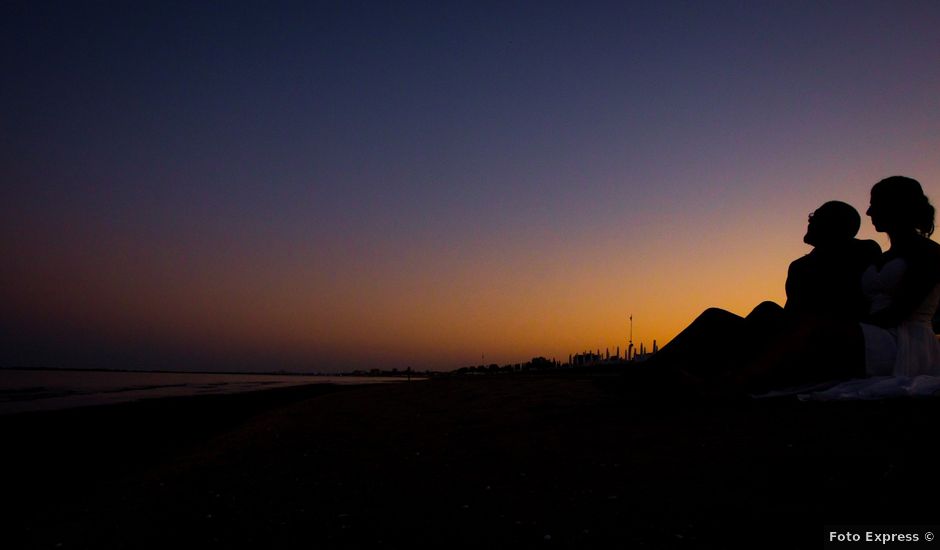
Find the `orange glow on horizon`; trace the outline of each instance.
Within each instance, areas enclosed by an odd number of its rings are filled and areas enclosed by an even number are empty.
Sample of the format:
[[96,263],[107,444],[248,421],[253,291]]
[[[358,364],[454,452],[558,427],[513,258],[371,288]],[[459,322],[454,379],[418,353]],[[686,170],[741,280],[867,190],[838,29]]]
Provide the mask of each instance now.
[[595,225],[581,235],[539,234],[545,242],[482,238],[459,247],[399,248],[398,252],[318,259],[316,249],[286,257],[257,251],[245,256],[208,254],[118,239],[86,247],[78,254],[33,256],[30,269],[44,271],[21,297],[17,308],[39,317],[69,316],[72,322],[115,337],[163,342],[213,353],[308,357],[312,370],[327,370],[351,356],[365,364],[446,370],[480,363],[519,363],[540,355],[565,361],[569,354],[596,349],[626,352],[630,314],[634,316],[633,341],[651,348],[654,339],[662,347],[705,308],[715,306],[743,315],[762,300],[784,301],[783,287],[788,263],[810,249],[800,242],[811,202],[800,199],[795,207],[748,217],[717,217],[707,211],[691,216],[658,212],[662,220],[637,222],[638,233],[625,232],[622,224]]

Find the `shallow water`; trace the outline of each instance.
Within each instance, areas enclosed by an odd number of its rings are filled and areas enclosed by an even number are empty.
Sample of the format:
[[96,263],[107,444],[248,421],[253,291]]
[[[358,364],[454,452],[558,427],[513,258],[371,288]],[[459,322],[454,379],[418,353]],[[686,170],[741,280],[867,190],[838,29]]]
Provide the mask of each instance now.
[[348,385],[399,382],[401,378],[380,377],[230,374],[90,371],[2,369],[0,373],[0,414],[42,410],[50,410],[115,403],[160,397],[235,393],[265,389],[312,384],[339,384]]

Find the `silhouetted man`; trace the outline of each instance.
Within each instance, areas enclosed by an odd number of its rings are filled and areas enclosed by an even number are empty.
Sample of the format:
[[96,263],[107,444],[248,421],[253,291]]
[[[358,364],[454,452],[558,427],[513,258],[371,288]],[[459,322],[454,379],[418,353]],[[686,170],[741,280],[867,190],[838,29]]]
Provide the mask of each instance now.
[[[787,301],[784,309],[772,302],[762,302],[745,318],[718,308],[707,309],[651,359],[650,364],[680,369],[687,373],[706,378],[737,370],[767,350],[768,346],[778,343],[795,328],[807,325],[806,321],[831,320],[859,321],[867,311],[868,305],[860,289],[861,274],[882,252],[875,241],[855,239],[861,223],[859,213],[849,204],[830,200],[810,215],[804,242],[814,247],[812,252],[790,263],[786,285]],[[736,342],[731,350],[719,356],[713,355],[715,342]]]
[[815,249],[790,264],[786,284],[787,301],[785,307],[787,313],[797,316],[815,316],[859,320],[868,312],[868,305],[860,287],[861,273],[882,254],[879,245],[873,240],[859,240],[855,238],[861,223],[860,215],[851,205],[838,201],[831,201],[824,204],[809,216],[807,231],[803,240]]

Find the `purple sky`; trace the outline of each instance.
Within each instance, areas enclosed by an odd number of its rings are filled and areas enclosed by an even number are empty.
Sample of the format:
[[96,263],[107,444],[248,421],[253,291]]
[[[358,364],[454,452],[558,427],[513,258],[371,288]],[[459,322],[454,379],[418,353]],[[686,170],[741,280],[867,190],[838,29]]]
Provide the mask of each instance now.
[[[864,212],[870,185],[898,173],[918,178],[934,198],[940,173],[940,6],[937,2],[853,2],[524,3],[189,3],[7,2],[0,9],[0,191],[2,342],[0,365],[28,365],[340,370],[374,366],[448,369],[490,360],[505,363],[626,344],[627,314],[637,318],[637,340],[666,342],[704,307],[719,306],[741,313],[763,299],[782,300],[786,264],[808,250],[800,241],[808,213],[829,198],[846,200]],[[863,236],[888,242],[866,223]]]

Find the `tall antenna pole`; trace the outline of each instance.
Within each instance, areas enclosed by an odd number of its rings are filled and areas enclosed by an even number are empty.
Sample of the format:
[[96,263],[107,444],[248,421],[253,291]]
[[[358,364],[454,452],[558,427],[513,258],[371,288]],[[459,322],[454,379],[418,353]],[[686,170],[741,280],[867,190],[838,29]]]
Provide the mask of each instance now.
[[632,341],[633,321],[633,317],[631,313],[629,317],[630,324],[629,341],[627,353],[627,359],[628,361],[632,360],[633,343]]

